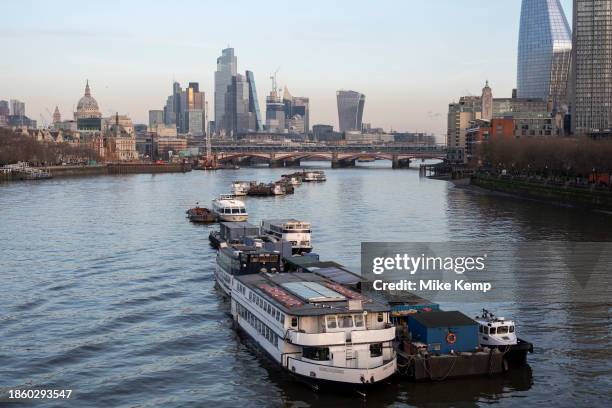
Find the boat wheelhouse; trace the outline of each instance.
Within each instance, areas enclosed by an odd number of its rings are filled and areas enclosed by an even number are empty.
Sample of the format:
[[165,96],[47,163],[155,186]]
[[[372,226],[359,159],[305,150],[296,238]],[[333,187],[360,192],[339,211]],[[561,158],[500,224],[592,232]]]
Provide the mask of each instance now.
[[499,317],[485,309],[482,310],[482,315],[475,318],[479,325],[479,341],[481,346],[492,347],[500,347],[517,345],[518,341],[514,321],[505,319],[504,317]]
[[227,296],[231,296],[231,289],[236,276],[269,272],[275,273],[281,271],[281,254],[277,251],[270,251],[259,247],[240,244],[229,244],[222,242],[217,253],[215,273],[215,278],[219,286]]
[[389,309],[387,305],[366,297],[350,288],[312,273],[262,273],[236,276],[233,282],[231,311],[237,326],[244,332],[281,367],[306,382],[360,385],[377,383],[393,375],[396,369],[396,356],[393,345],[396,330],[389,320]]
[[234,196],[246,196],[248,193],[252,185],[256,184],[255,182],[247,181],[237,181],[233,183],[232,184],[232,191]]
[[222,194],[216,199],[212,201],[212,210],[217,216],[220,221],[233,222],[240,222],[248,220],[248,214],[244,202],[236,199],[235,195],[227,194]]
[[304,182],[322,182],[326,181],[326,176],[324,172],[316,170],[318,171],[311,170],[313,171],[305,171],[303,174],[302,178]]
[[261,234],[267,236],[280,240],[285,240],[291,243],[293,253],[296,254],[308,253],[312,251],[311,234],[311,223],[301,221],[294,219],[271,219],[269,220],[262,220],[261,225]]

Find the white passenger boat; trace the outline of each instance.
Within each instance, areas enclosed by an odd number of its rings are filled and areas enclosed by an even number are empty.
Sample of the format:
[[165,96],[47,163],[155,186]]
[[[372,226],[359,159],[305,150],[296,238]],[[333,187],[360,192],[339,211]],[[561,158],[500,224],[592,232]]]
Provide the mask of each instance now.
[[233,195],[238,196],[245,196],[247,195],[250,188],[253,184],[256,184],[254,182],[244,181],[237,181],[233,183],[232,184],[232,189]]
[[293,254],[297,254],[308,253],[312,251],[311,232],[311,227],[310,223],[301,221],[294,219],[270,219],[261,221],[261,234],[279,240],[284,240],[291,243]]
[[497,317],[492,313],[483,308],[481,316],[476,316],[475,320],[479,323],[479,342],[481,346],[500,348],[516,345],[518,342],[514,321],[505,319],[504,317]]
[[231,289],[236,276],[266,272],[276,273],[280,271],[281,267],[281,258],[280,253],[273,251],[268,251],[264,249],[240,244],[228,244],[224,242],[220,244],[216,260],[215,278],[219,286],[223,291],[226,296],[231,296]]
[[271,189],[272,195],[286,195],[286,191],[285,186],[280,183],[274,183],[271,185]]
[[326,181],[326,176],[324,172],[322,171],[305,171],[303,174],[303,181],[306,182],[322,182]]
[[237,200],[234,195],[226,194],[222,194],[216,199],[212,201],[212,211],[216,214],[220,221],[233,222],[240,222],[248,220],[248,214],[244,202]]
[[298,186],[302,184],[301,178],[297,176],[292,175],[290,176],[284,176],[283,178],[285,181],[293,186]]
[[377,383],[393,375],[396,370],[396,355],[393,346],[396,327],[389,323],[389,305],[367,298],[351,289],[312,273],[261,273],[235,276],[232,288],[231,312],[238,328],[246,334],[281,367],[300,379],[317,384],[348,384],[353,386]]

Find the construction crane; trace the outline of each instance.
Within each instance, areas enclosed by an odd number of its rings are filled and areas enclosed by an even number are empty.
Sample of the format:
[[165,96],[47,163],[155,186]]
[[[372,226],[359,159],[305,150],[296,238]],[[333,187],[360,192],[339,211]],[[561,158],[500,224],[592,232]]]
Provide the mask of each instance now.
[[276,79],[278,71],[279,73],[280,67],[280,65],[273,74],[271,74],[270,78],[272,82],[272,89],[271,96],[275,98],[277,97],[277,81]]

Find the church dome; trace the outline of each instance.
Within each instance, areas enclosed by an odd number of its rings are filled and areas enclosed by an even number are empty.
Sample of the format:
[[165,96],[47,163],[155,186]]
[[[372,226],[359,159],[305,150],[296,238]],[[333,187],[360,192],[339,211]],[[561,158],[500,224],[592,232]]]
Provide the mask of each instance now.
[[79,101],[77,105],[77,110],[76,114],[77,118],[100,118],[101,114],[99,111],[99,107],[96,99],[91,96],[90,88],[88,82],[87,82],[84,95]]

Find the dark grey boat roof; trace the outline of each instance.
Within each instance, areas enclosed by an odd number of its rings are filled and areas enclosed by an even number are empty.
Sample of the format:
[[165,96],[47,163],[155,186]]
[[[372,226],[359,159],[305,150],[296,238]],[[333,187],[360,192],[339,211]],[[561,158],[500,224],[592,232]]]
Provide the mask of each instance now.
[[[343,313],[358,313],[362,311],[375,312],[388,312],[390,309],[388,305],[366,296],[346,286],[312,273],[304,273],[290,272],[292,273],[260,274],[244,275],[235,277],[238,281],[266,299],[287,314],[299,316],[316,316]],[[331,301],[309,300],[297,293],[289,287],[306,282],[317,283],[341,296],[345,300]],[[361,310],[349,310],[349,304],[351,300],[361,300]]]
[[409,316],[428,328],[434,328],[458,326],[477,326],[478,323],[464,314],[458,311],[438,311],[434,312],[419,313]]
[[260,227],[247,222],[221,222],[220,224],[224,227],[228,229],[257,229]]

